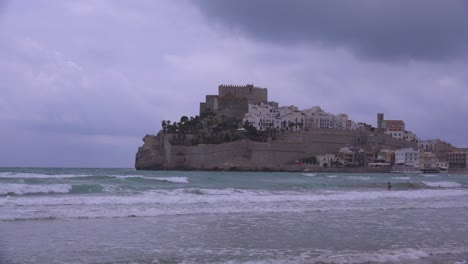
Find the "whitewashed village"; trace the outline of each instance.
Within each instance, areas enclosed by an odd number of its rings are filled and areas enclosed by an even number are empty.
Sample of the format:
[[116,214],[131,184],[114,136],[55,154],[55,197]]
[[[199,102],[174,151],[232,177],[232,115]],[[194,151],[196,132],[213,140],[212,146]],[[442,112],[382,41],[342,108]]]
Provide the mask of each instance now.
[[[303,169],[326,168],[341,168],[343,172],[348,168],[385,168],[389,171],[412,173],[428,172],[463,171],[468,168],[467,154],[468,149],[455,147],[441,139],[420,139],[414,132],[407,130],[404,120],[391,120],[385,119],[384,113],[376,113],[376,125],[352,121],[346,113],[333,114],[325,111],[319,105],[302,110],[295,106],[279,106],[278,102],[268,101],[268,89],[248,85],[219,85],[217,95],[207,95],[205,102],[200,102],[200,114],[194,117],[183,116],[179,122],[162,121],[162,130],[155,136],[148,135],[144,139],[145,145],[137,152],[136,167],[142,169],[184,169],[209,169],[225,167],[236,168],[244,164],[247,170],[254,168],[261,170],[290,168],[294,164]],[[249,139],[249,143],[234,146],[232,142],[242,142]],[[212,145],[223,145],[211,150],[206,150]],[[233,149],[245,149],[236,155]],[[219,153],[208,159],[210,153]],[[154,162],[155,156],[158,161]]]
[[356,149],[350,146],[340,148],[336,153],[317,155],[316,159],[320,166],[324,167],[331,166],[362,166],[373,167],[392,166],[395,171],[403,172],[438,171],[445,171],[450,168],[468,168],[468,162],[466,158],[468,149],[459,149],[440,139],[420,140],[414,132],[406,130],[404,120],[386,120],[383,113],[377,113],[377,127],[361,122],[355,122],[349,119],[348,114],[342,113],[336,115],[324,111],[319,105],[301,111],[295,105],[279,107],[276,103],[261,103],[257,104],[249,104],[249,110],[243,118],[244,123],[251,124],[260,131],[273,128],[278,129],[288,129],[293,132],[312,128],[354,130],[369,130],[383,133],[397,139],[417,143],[417,148],[382,149],[378,152],[367,151],[363,148]]

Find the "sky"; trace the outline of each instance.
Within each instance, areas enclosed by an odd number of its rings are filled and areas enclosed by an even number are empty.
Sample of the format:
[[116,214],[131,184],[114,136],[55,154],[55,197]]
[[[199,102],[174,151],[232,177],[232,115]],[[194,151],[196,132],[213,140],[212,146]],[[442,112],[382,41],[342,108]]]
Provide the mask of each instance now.
[[161,120],[179,120],[181,116],[196,116],[206,94],[216,94],[219,84],[253,85],[268,88],[269,100],[279,102],[280,106],[296,105],[302,110],[317,105],[332,114],[347,113],[352,120],[376,125],[376,113],[383,112],[386,119],[403,119],[407,129],[416,133],[420,139],[440,138],[459,147],[468,147],[468,1],[404,0],[370,0],[350,1],[328,0],[237,0],[133,0],[58,0],[14,1],[0,0],[0,166],[81,167],[134,167],[135,154],[145,134],[154,134],[161,129]]

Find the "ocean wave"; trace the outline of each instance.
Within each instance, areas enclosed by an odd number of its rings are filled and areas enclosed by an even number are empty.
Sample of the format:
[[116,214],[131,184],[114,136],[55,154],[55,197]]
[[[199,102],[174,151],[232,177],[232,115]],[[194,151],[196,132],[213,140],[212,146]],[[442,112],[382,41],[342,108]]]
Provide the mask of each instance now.
[[2,172],[0,172],[0,178],[8,178],[29,179],[38,179],[59,178],[68,178],[85,177],[89,177],[93,175],[72,174],[50,174],[52,175],[46,174],[26,173],[3,172]]
[[366,181],[371,180],[371,177],[367,176],[351,176],[348,178],[359,180],[364,180]]
[[390,177],[393,179],[408,180],[412,179],[409,177]]
[[4,184],[6,183],[0,185],[0,195],[11,195],[16,194],[14,195],[35,194],[60,193],[66,193],[71,192],[72,186],[68,184],[62,184],[40,185],[17,184]]
[[437,209],[444,208],[468,208],[468,191],[459,189],[451,190],[440,189],[426,190],[397,191],[335,192],[318,193],[304,192],[300,193],[280,191],[276,192],[243,190],[235,189],[213,190],[190,188],[188,189],[149,191],[139,195],[84,195],[28,196],[11,196],[0,199],[0,220],[4,221],[49,218],[111,218],[134,217],[148,217],[178,215],[211,214],[264,213],[303,213],[337,211],[360,211],[393,210],[427,208]]
[[450,188],[458,188],[463,186],[461,184],[457,182],[443,181],[433,182],[423,181],[422,183],[428,186],[433,187]]
[[[323,192],[319,193],[307,192],[281,191],[274,192],[270,191],[257,191],[251,190],[229,189],[216,190],[210,189],[189,188],[185,189],[148,191],[138,195],[117,195],[83,196],[70,195],[64,196],[40,196],[26,199],[22,198],[13,198],[0,200],[0,206],[5,204],[26,205],[56,205],[67,204],[71,205],[75,204],[84,205],[101,205],[124,204],[128,205],[145,204],[165,204],[169,205],[209,203],[213,204],[228,203],[242,203],[251,204],[255,203],[260,204],[290,202],[308,203],[334,201],[352,201],[390,199],[403,199],[407,200],[436,198],[445,197],[468,197],[468,191],[460,189],[452,190],[437,189],[433,190],[384,191],[370,191],[360,192],[356,191],[340,192]],[[51,185],[42,191],[69,191],[71,187],[65,184],[63,185]]]
[[339,176],[335,175],[327,175],[326,177],[331,178],[335,178]]
[[312,173],[304,173],[301,175],[309,177],[313,177],[317,175],[318,174]]
[[164,181],[176,183],[189,183],[189,182],[187,177],[158,177],[153,179]]
[[143,179],[152,180],[169,182],[176,183],[189,183],[188,178],[186,177],[153,177],[138,175],[112,175],[112,177],[123,179],[132,179],[130,178]]
[[325,263],[403,263],[421,260],[422,259],[426,259],[437,258],[438,255],[447,255],[451,254],[458,255],[467,253],[466,248],[457,247],[445,248],[412,248],[390,249],[382,249],[377,251],[369,252],[351,251],[353,250],[338,251],[324,250],[317,258],[313,258],[314,262]]

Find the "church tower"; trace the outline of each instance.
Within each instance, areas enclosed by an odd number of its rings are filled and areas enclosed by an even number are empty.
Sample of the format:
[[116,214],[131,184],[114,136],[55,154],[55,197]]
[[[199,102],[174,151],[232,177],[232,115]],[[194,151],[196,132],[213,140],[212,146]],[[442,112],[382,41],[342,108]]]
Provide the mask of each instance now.
[[378,113],[377,116],[377,128],[378,130],[382,130],[383,128],[384,114],[382,113]]

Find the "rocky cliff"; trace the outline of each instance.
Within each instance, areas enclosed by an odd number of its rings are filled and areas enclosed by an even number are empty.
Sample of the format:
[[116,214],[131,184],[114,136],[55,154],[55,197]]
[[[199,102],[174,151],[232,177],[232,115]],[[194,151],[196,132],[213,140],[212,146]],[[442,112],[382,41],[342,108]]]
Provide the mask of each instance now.
[[166,168],[167,163],[164,152],[163,145],[161,141],[162,140],[161,136],[152,136],[148,135],[143,138],[143,142],[144,142],[143,146],[138,148],[138,151],[136,155],[135,166],[136,170],[162,170]]

